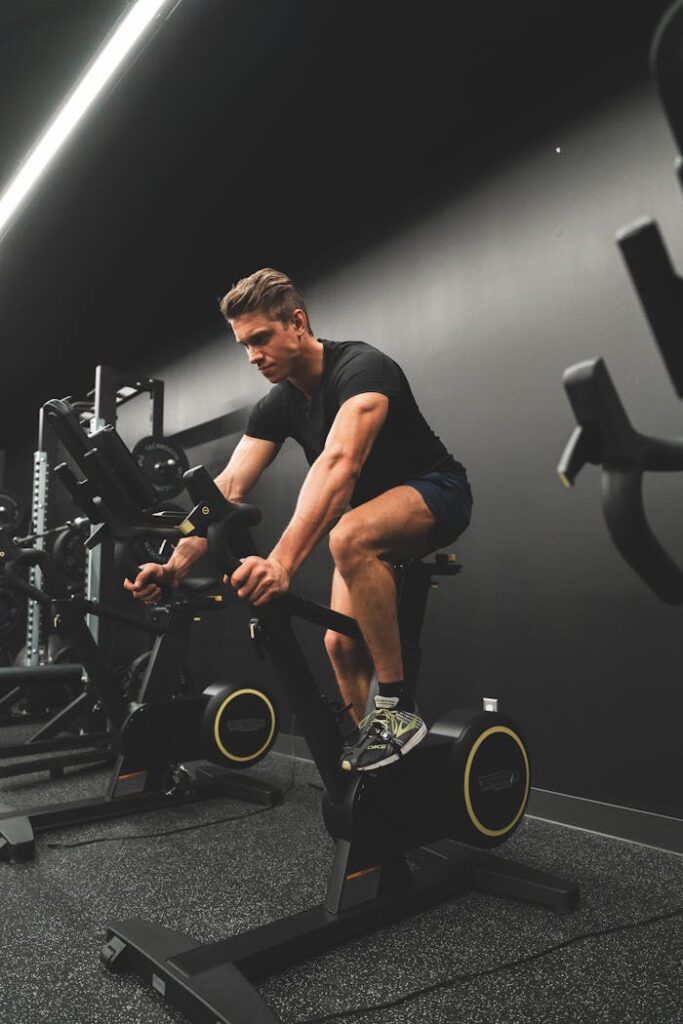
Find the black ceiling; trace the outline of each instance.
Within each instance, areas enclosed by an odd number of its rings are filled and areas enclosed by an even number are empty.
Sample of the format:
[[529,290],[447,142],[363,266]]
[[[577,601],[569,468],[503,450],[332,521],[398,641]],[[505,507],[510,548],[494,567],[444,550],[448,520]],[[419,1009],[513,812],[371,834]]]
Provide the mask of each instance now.
[[[87,388],[97,361],[121,366],[192,344],[219,323],[215,300],[236,277],[266,263],[281,267],[304,283],[479,177],[490,175],[536,138],[555,139],[563,126],[646,75],[649,38],[667,2],[656,0],[493,0],[481,4],[425,0],[418,5],[382,0],[184,0],[117,86],[96,108],[0,244],[0,303],[6,392],[0,410],[0,435],[6,446],[35,420],[35,408],[46,396]],[[0,10],[1,181],[8,180],[20,157],[126,5],[120,0],[5,0]]]

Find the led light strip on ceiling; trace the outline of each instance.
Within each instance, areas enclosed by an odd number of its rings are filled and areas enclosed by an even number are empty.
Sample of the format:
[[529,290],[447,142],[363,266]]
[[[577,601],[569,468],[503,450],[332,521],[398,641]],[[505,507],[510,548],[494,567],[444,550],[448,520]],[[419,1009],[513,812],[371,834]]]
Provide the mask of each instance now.
[[71,93],[37,142],[0,198],[0,239],[5,232],[13,217],[81,120],[154,20],[168,8],[167,15],[178,6],[179,0],[137,0],[128,13],[122,18]]

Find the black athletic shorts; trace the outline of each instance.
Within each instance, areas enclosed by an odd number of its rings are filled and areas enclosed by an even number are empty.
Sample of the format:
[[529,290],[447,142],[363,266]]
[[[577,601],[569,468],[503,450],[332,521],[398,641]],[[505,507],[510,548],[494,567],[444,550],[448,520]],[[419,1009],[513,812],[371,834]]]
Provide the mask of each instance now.
[[473,500],[470,485],[464,472],[457,468],[447,468],[427,473],[422,477],[405,481],[405,485],[413,487],[420,493],[437,521],[429,539],[430,550],[436,550],[451,545],[464,531],[470,523]]

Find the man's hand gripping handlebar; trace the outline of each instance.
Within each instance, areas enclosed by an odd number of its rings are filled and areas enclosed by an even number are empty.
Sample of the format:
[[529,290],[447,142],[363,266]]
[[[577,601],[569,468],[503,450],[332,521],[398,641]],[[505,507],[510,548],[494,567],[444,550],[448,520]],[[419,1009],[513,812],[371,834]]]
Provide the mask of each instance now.
[[[242,561],[235,553],[236,548],[249,563],[264,560],[253,557],[253,546],[246,528],[260,522],[260,512],[252,506],[232,503],[224,497],[204,467],[197,467],[184,474],[185,487],[196,505],[177,528],[182,538],[169,562],[165,566],[154,563],[147,563],[139,567],[136,575],[124,581],[124,587],[137,599],[147,604],[154,604],[162,595],[162,588],[176,589],[192,563],[208,550],[215,569],[229,579],[235,571],[242,568]],[[241,580],[236,579],[233,584],[239,593]]]

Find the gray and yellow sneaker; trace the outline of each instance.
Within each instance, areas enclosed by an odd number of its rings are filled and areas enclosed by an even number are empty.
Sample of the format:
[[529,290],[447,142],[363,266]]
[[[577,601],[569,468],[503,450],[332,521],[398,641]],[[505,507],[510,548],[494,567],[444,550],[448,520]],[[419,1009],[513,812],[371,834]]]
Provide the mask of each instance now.
[[397,761],[411,750],[423,739],[427,732],[427,728],[423,720],[413,712],[397,709],[398,699],[375,697],[375,710],[359,722],[359,738],[354,745],[345,749],[341,762],[342,769],[349,771],[364,771],[377,769]]

